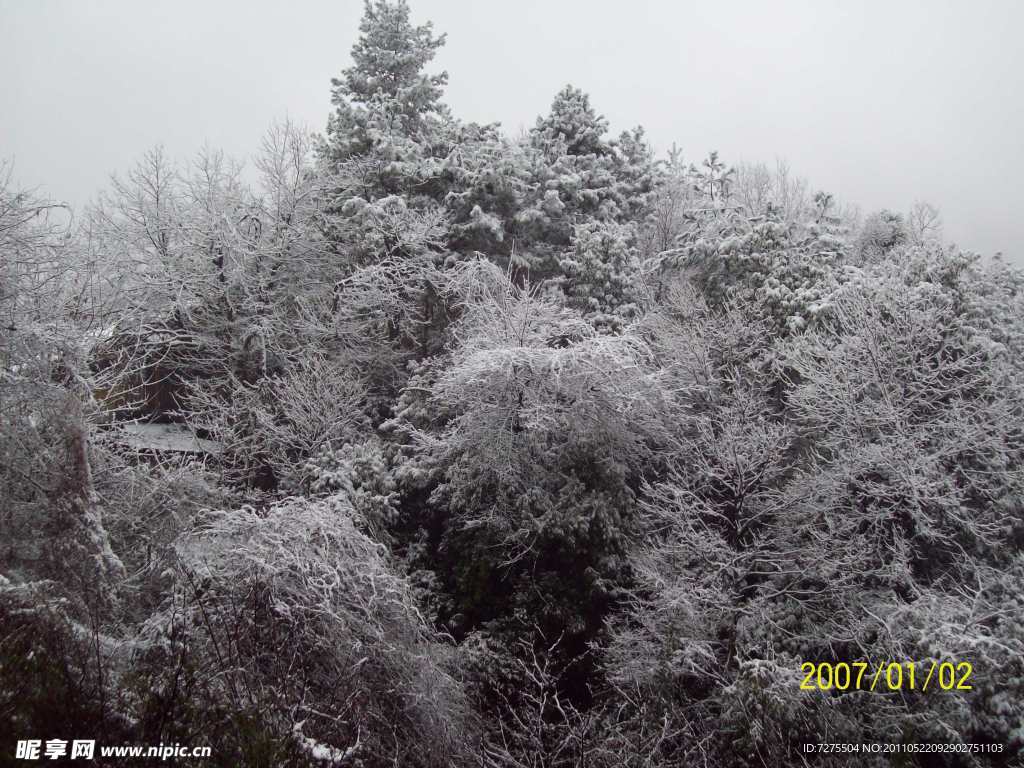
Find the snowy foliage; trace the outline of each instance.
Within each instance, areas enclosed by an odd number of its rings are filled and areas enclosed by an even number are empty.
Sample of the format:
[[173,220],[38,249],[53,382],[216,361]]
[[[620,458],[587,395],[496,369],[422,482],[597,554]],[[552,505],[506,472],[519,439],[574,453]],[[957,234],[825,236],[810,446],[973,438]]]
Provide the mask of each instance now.
[[621,331],[628,321],[639,314],[644,291],[642,283],[633,227],[607,222],[593,222],[575,227],[572,244],[573,250],[559,263],[564,276],[559,285],[567,296],[568,304],[577,309],[599,329],[615,332]]
[[[462,762],[472,737],[472,721],[462,688],[446,669],[449,652],[425,625],[402,578],[392,572],[383,548],[356,528],[351,508],[341,496],[319,500],[287,499],[261,512],[251,507],[207,513],[176,544],[175,585],[166,606],[142,627],[143,666],[157,690],[176,685],[174,667],[186,662],[191,692],[177,716],[186,717],[193,706],[228,706],[237,713],[250,713],[279,751],[298,733],[297,746],[309,751],[311,739],[325,749],[359,758],[365,764],[451,765]],[[260,746],[255,742],[237,744],[243,758]]]
[[[443,102],[447,74],[430,70],[444,41],[401,0],[367,0],[351,62],[331,84],[332,112],[323,138],[286,121],[270,127],[247,175],[242,164],[208,149],[181,163],[157,147],[122,175],[78,219],[44,197],[13,189],[7,164],[0,165],[0,726],[10,738],[65,733],[135,743],[210,744],[213,765],[618,768],[847,765],[849,755],[807,754],[808,743],[999,744],[1004,751],[936,757],[935,765],[1016,765],[1024,748],[1024,274],[943,243],[938,211],[926,203],[864,217],[787,169],[672,151],[659,160],[639,128],[615,135],[586,92],[567,85],[522,136],[456,118]],[[973,690],[801,691],[801,663],[885,662],[971,662]],[[887,766],[885,753],[858,762]]]
[[328,125],[328,135],[333,141],[332,154],[339,159],[364,153],[373,146],[398,132],[411,136],[419,131],[429,119],[447,114],[439,99],[448,74],[426,75],[421,71],[434,57],[437,49],[444,44],[444,35],[434,38],[431,23],[416,27],[411,25],[409,7],[403,0],[392,4],[381,0],[366,0],[365,11],[360,27],[360,38],[352,50],[353,66],[344,70],[341,78],[332,79],[332,101],[337,108]]

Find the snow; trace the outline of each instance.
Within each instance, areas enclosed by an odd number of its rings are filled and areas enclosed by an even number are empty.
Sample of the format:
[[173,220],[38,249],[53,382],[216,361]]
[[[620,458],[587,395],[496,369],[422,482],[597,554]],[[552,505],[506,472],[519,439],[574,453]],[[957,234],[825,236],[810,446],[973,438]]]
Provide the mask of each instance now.
[[159,451],[181,453],[194,453],[217,454],[220,450],[219,444],[213,441],[196,437],[186,425],[177,424],[130,423],[121,426],[115,433],[115,441],[122,445],[140,450]]
[[292,732],[293,736],[302,750],[315,760],[332,765],[343,765],[354,758],[358,750],[359,745],[358,738],[356,744],[343,750],[328,745],[306,736],[302,731],[305,721],[293,723]]

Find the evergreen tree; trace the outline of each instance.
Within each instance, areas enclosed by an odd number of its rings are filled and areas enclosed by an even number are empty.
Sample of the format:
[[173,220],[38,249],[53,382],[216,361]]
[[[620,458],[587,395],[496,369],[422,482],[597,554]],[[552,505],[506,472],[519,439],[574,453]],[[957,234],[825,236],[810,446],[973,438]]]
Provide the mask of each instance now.
[[352,49],[353,66],[342,71],[342,78],[332,78],[332,102],[337,109],[327,125],[332,157],[340,159],[366,151],[387,134],[396,133],[412,136],[425,129],[432,118],[447,119],[449,110],[440,101],[448,76],[445,71],[431,76],[423,72],[445,41],[445,35],[434,37],[431,22],[417,27],[411,23],[409,8],[405,0],[392,3],[385,0],[366,0],[359,39]]
[[630,225],[594,221],[575,227],[572,250],[559,262],[563,275],[558,282],[566,297],[569,305],[578,309],[596,328],[613,332],[620,332],[628,321],[638,314],[642,291],[634,228]]
[[708,197],[709,201],[713,204],[717,202],[720,206],[727,199],[731,183],[735,174],[734,169],[727,167],[720,159],[717,151],[712,151],[699,167],[694,166],[691,171],[696,179],[695,189]]
[[548,151],[556,150],[559,144],[564,144],[563,153],[570,156],[607,155],[612,152],[604,137],[608,129],[607,120],[592,108],[588,94],[568,84],[556,95],[548,115],[537,119],[536,125],[531,132],[531,143],[538,148]]
[[526,266],[541,277],[557,274],[560,261],[571,246],[576,226],[596,221],[624,224],[640,221],[647,212],[656,183],[657,165],[640,128],[625,133],[617,140],[607,140],[608,122],[593,109],[586,94],[570,85],[556,95],[548,115],[539,119],[527,138],[532,155],[531,179],[534,197],[515,219],[525,242],[519,266]]

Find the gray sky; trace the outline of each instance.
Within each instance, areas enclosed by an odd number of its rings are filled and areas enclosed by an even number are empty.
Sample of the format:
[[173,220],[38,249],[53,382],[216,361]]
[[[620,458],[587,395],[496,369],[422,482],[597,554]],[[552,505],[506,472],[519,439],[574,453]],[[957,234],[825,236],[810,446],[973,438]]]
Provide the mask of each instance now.
[[[616,131],[641,123],[659,152],[676,142],[691,162],[717,148],[725,161],[786,159],[795,173],[867,211],[885,206],[904,212],[916,198],[940,207],[948,238],[983,254],[1001,250],[1014,262],[1024,266],[1024,139],[1024,44],[1024,4],[1015,0],[798,1],[734,2],[563,0],[410,0],[414,22],[431,21],[449,40],[434,63],[451,74],[446,100],[463,120],[501,121],[511,134],[532,123],[566,82],[585,89]],[[0,0],[0,157],[15,157],[17,179],[79,206],[104,186],[111,171],[126,169],[147,149],[161,142],[174,157],[185,158],[206,143],[237,156],[251,155],[270,121],[287,116],[322,131],[329,109],[329,79],[347,65],[363,4],[354,0],[269,2],[246,0],[151,2],[125,0]]]

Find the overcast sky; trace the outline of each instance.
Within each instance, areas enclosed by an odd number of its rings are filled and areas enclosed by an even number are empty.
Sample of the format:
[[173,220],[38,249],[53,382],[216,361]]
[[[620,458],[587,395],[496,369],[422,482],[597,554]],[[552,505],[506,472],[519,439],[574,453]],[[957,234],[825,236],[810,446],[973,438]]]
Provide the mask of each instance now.
[[[676,142],[691,162],[716,148],[727,162],[785,160],[812,184],[868,211],[885,206],[903,212],[917,199],[930,201],[941,209],[948,238],[983,254],[1001,250],[1014,262],[1024,266],[1024,42],[1024,3],[1017,0],[841,2],[837,0],[730,2],[563,0],[410,0],[414,22],[430,21],[449,38],[434,64],[451,75],[446,100],[465,120],[500,121],[511,134],[531,124],[566,82],[585,89],[616,131],[641,123],[659,152]],[[110,172],[128,168],[146,149],[162,143],[174,157],[184,158],[206,143],[239,157],[252,154],[269,122],[287,116],[322,131],[329,109],[329,79],[347,65],[363,5],[355,0],[307,1],[203,0],[0,0],[0,157],[15,158],[17,179],[80,207],[105,185]]]

